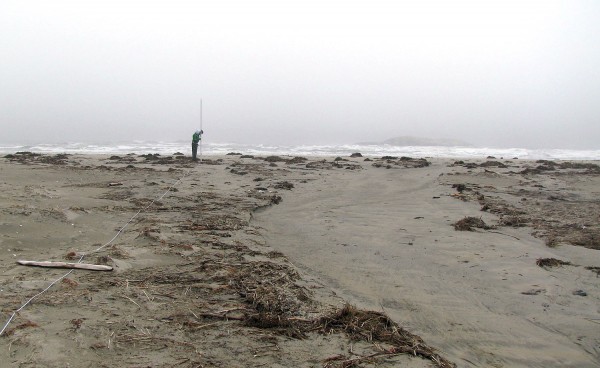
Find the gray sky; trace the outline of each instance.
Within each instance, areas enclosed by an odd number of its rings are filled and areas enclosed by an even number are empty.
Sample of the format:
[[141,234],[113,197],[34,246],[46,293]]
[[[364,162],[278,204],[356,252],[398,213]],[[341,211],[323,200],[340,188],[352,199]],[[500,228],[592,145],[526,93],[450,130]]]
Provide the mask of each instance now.
[[164,140],[189,140],[199,124],[200,98],[203,102],[205,138],[213,142],[304,144],[349,143],[380,140],[403,135],[462,139],[477,145],[541,148],[600,148],[600,1],[537,1],[430,1],[329,0],[201,1],[62,1],[3,0],[0,4],[0,142],[26,142]]

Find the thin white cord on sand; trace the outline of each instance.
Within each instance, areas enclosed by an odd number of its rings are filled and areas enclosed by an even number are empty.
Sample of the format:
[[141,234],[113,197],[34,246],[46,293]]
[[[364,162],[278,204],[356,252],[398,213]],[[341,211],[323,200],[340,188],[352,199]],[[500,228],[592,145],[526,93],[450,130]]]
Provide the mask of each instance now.
[[[183,176],[174,183],[159,197],[155,199],[145,207],[141,209],[126,222],[124,226],[121,227],[113,238],[103,245],[92,251],[82,254],[77,263],[81,263],[86,255],[98,252],[113,242],[135,218],[141,213],[145,211],[153,205],[157,201],[161,200],[166,194],[189,174],[191,170],[187,170]],[[26,301],[21,307],[14,311],[8,320],[0,331],[0,337],[2,335],[15,316],[35,299],[43,294],[47,291],[54,285],[66,277],[74,271],[74,269],[72,269],[54,281],[49,284],[46,288]]]
[[39,296],[43,294],[48,290],[55,284],[60,281],[74,271],[73,269],[54,281],[50,284],[43,290],[37,294],[33,296],[18,309],[14,311],[0,332],[0,337],[4,332],[5,330],[16,315],[19,312],[23,309],[32,301]]

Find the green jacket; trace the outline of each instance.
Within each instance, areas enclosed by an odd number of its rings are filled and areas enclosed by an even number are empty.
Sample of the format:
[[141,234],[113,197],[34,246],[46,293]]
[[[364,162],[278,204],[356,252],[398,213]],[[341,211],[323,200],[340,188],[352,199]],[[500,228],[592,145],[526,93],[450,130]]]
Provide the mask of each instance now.
[[197,144],[201,139],[200,135],[199,133],[195,133],[193,134],[192,143],[193,143]]

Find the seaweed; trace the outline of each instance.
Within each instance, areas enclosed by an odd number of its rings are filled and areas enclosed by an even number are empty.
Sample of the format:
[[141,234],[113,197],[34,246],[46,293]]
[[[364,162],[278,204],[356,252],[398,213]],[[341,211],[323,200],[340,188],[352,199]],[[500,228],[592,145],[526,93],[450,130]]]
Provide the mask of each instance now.
[[565,265],[571,265],[571,262],[565,261],[560,260],[555,258],[540,258],[536,260],[536,265],[540,267],[546,268],[551,267],[559,267]]
[[474,228],[479,228],[487,230],[493,228],[492,226],[488,226],[481,218],[475,217],[467,216],[453,224],[455,230],[460,231],[474,231]]

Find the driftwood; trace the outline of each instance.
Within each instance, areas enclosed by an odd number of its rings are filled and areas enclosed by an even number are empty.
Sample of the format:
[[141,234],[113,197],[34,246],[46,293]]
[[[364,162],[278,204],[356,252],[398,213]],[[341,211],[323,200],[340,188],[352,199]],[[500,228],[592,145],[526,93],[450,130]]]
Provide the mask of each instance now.
[[111,266],[81,263],[54,262],[50,261],[40,261],[42,262],[34,261],[18,260],[17,263],[23,265],[28,266],[32,266],[54,268],[60,268],[81,269],[97,271],[112,271],[113,269]]

